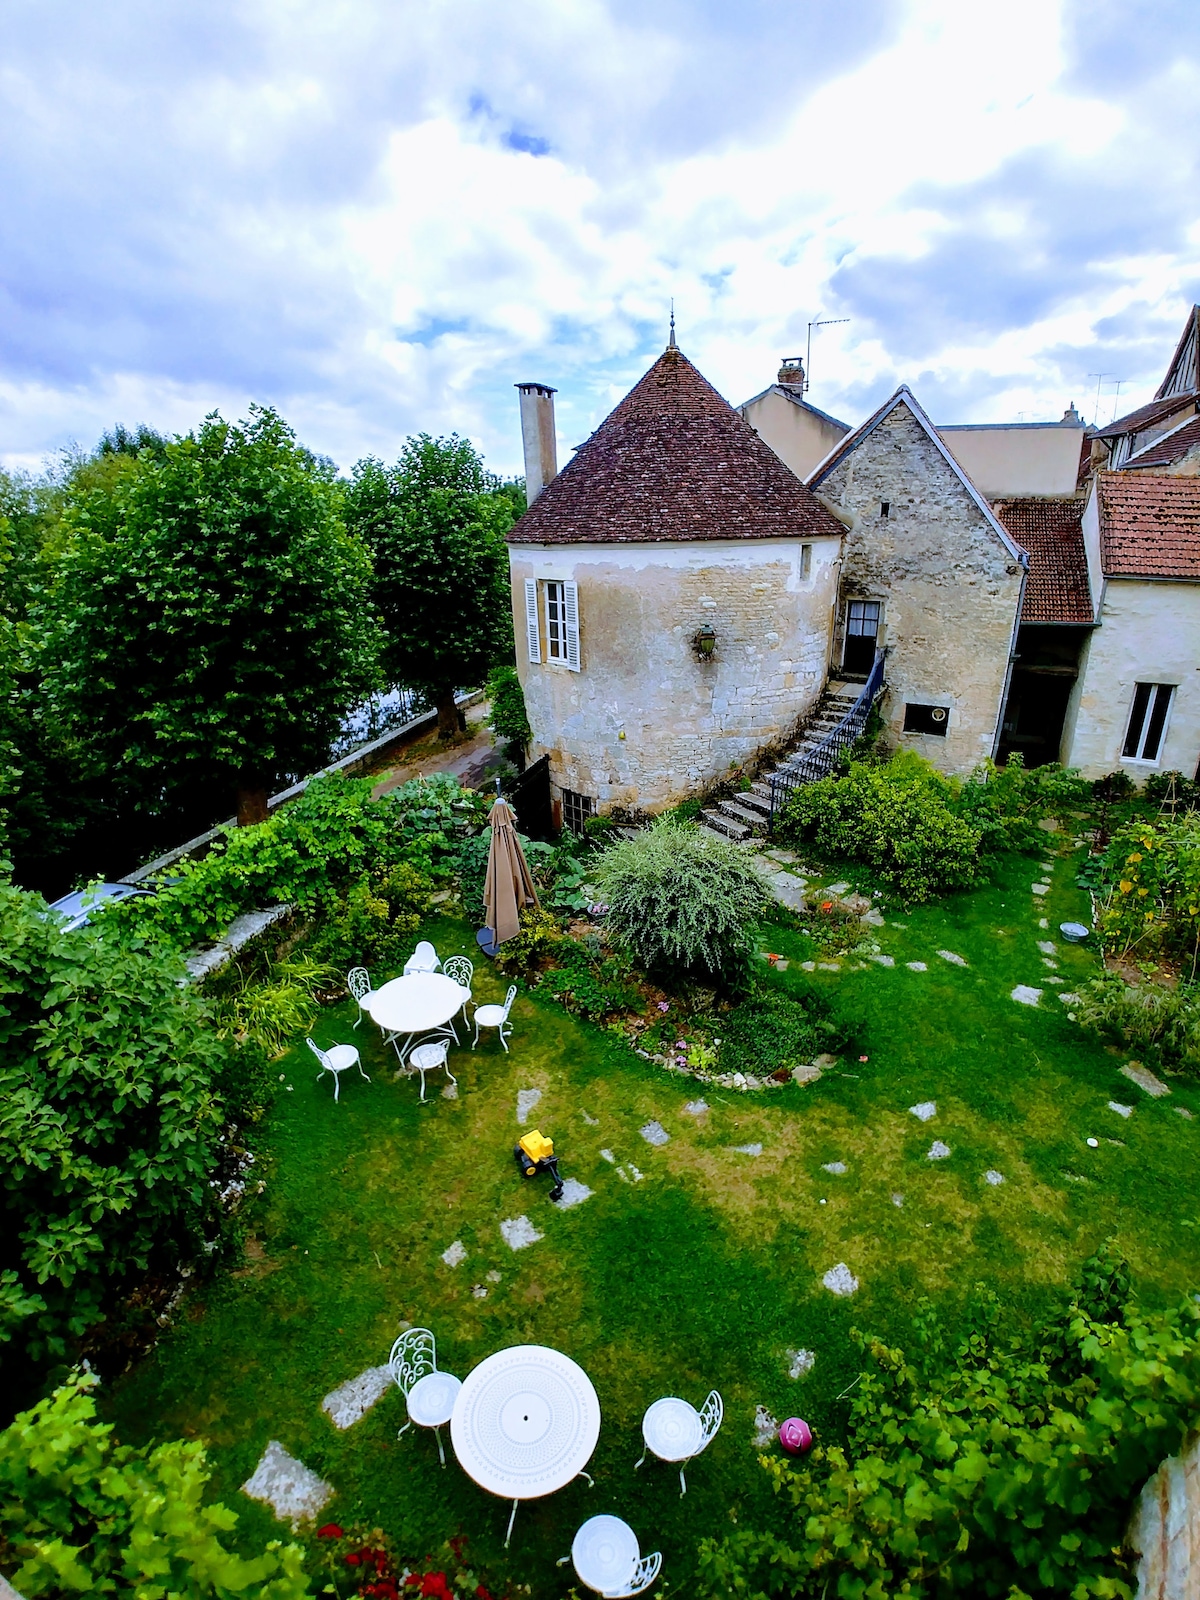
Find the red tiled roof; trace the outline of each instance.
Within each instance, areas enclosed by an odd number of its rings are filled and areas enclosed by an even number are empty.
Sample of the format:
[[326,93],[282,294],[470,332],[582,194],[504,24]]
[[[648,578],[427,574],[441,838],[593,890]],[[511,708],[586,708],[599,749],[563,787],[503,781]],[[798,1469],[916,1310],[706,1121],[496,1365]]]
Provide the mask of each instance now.
[[559,544],[842,536],[843,528],[678,349],[668,348],[508,533],[509,541]]
[[1106,439],[1129,433],[1135,433],[1174,412],[1182,410],[1194,401],[1194,391],[1151,401],[1132,412],[1095,431],[1091,437]]
[[1187,454],[1189,450],[1200,445],[1200,416],[1197,416],[1172,433],[1161,437],[1124,462],[1121,470],[1136,470],[1170,466]]
[[1098,477],[1102,566],[1107,575],[1171,578],[1200,582],[1200,478],[1148,473],[1106,472]]
[[1081,523],[1085,501],[1083,497],[1064,498],[1017,498],[994,501],[993,510],[1013,539],[1029,553],[1029,566],[1023,601],[1021,621],[1027,623],[1093,623],[1094,615],[1088,580],[1087,562]]

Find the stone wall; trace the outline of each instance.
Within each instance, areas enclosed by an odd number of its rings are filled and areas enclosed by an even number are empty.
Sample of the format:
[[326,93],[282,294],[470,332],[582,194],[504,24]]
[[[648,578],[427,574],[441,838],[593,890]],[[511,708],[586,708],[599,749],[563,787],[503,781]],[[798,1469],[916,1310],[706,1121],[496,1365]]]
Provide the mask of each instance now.
[[[1081,658],[1079,677],[1067,713],[1062,746],[1064,763],[1079,767],[1084,777],[1094,778],[1123,769],[1138,783],[1155,771],[1179,770],[1193,778],[1200,760],[1200,584],[1110,578],[1104,587],[1099,626],[1091,635]],[[1138,682],[1170,683],[1176,686],[1159,760],[1153,763],[1124,760],[1122,753],[1135,687]]]
[[[787,735],[820,697],[826,674],[840,541],[835,537],[810,541],[810,574],[802,577],[802,542],[779,539],[549,546],[511,545],[510,564],[519,672],[533,735],[530,759],[550,754],[552,786],[593,797],[601,811],[614,805],[656,811],[678,802],[763,747]],[[578,583],[580,671],[547,661],[543,581],[553,579]],[[543,661],[533,665],[526,649],[524,582],[538,579]],[[712,661],[698,661],[691,641],[704,626],[713,628],[718,642]]]
[[1137,1600],[1200,1600],[1200,1435],[1191,1435],[1177,1456],[1166,1459],[1143,1488],[1132,1515],[1128,1537],[1129,1546],[1139,1554]]
[[[1022,570],[1015,555],[907,404],[901,400],[816,486],[819,495],[849,517],[833,660],[840,664],[847,603],[853,599],[882,601],[880,642],[890,647],[887,665],[886,737],[893,745],[915,748],[944,771],[964,773],[992,754],[996,741],[1022,593]],[[908,702],[948,708],[946,736],[902,732]]]

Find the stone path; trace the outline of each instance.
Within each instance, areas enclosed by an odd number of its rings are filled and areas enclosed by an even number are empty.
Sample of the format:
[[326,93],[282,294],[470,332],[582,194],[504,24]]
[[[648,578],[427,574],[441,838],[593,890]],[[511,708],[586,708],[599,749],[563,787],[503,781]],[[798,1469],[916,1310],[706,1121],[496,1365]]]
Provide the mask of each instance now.
[[389,1366],[370,1367],[354,1378],[348,1380],[325,1396],[321,1404],[336,1428],[344,1431],[362,1418],[392,1386],[393,1380]]
[[838,1297],[847,1297],[855,1293],[859,1287],[859,1281],[844,1262],[836,1265],[825,1273],[821,1281],[826,1289]]
[[543,1239],[544,1235],[537,1230],[525,1214],[515,1218],[503,1220],[499,1225],[501,1235],[510,1248],[515,1251],[525,1248]]
[[269,1505],[279,1519],[289,1521],[295,1531],[302,1522],[315,1519],[335,1493],[333,1486],[320,1478],[287,1452],[277,1440],[270,1440],[252,1475],[241,1487],[248,1496]]

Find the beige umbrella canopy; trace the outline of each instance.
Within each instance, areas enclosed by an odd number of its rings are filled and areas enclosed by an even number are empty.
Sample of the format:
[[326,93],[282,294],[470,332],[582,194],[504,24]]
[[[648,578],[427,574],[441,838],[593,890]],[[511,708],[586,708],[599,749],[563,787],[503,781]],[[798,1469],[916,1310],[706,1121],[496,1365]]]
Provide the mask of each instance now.
[[519,910],[522,905],[538,903],[531,875],[515,830],[515,818],[507,802],[498,798],[490,812],[491,837],[485,886],[486,926],[493,932],[493,944],[497,945],[515,936],[519,930]]

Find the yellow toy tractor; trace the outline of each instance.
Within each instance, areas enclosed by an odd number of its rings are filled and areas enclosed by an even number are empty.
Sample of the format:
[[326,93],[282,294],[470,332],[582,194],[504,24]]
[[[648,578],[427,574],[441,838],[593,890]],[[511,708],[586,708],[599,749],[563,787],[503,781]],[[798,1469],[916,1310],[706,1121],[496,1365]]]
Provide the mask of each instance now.
[[564,1190],[564,1185],[559,1173],[552,1140],[542,1135],[540,1131],[534,1130],[522,1137],[514,1148],[514,1155],[526,1178],[532,1178],[542,1173],[552,1174],[554,1185],[548,1197],[553,1201],[560,1199]]

